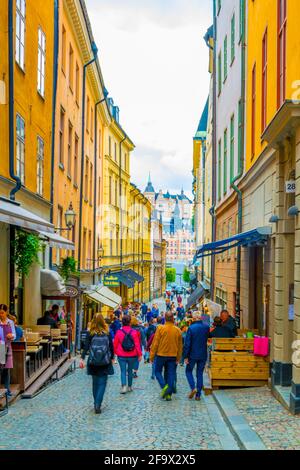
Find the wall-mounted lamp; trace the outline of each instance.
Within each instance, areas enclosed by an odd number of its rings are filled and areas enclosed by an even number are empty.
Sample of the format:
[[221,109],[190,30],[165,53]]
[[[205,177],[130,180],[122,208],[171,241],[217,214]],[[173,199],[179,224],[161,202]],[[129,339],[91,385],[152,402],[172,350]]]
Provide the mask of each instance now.
[[298,207],[296,206],[291,206],[288,210],[288,216],[294,217],[298,216],[299,212],[300,212]]
[[269,220],[269,223],[276,223],[280,220],[278,216],[276,215],[272,215]]

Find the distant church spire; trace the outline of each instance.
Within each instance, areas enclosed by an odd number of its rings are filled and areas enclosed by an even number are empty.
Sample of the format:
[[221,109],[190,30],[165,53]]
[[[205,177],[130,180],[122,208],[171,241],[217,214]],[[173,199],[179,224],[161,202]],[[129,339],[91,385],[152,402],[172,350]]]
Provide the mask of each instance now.
[[144,192],[147,193],[155,193],[155,191],[151,181],[151,175],[149,171],[149,176],[148,183]]

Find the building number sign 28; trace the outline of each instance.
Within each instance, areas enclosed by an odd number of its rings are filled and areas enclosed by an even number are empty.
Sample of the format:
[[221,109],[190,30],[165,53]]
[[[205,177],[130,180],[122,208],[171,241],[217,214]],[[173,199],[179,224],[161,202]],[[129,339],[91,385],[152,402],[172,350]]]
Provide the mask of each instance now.
[[286,181],[286,193],[295,193],[296,191],[296,181],[294,180],[290,181]]

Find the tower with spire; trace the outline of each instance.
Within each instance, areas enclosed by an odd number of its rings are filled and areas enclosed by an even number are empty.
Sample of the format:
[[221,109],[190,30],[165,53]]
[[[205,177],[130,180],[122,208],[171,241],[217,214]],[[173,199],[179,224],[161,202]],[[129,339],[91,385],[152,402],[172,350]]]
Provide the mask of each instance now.
[[155,190],[151,181],[151,175],[149,171],[149,174],[148,183],[145,189],[144,194],[150,201],[153,206],[155,205],[155,201],[156,195]]

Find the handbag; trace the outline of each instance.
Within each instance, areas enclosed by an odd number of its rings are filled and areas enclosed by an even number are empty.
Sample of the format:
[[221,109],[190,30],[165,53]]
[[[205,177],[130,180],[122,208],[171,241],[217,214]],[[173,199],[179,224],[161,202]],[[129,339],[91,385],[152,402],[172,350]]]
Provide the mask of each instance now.
[[254,355],[256,356],[267,357],[269,354],[269,338],[267,337],[254,337]]

